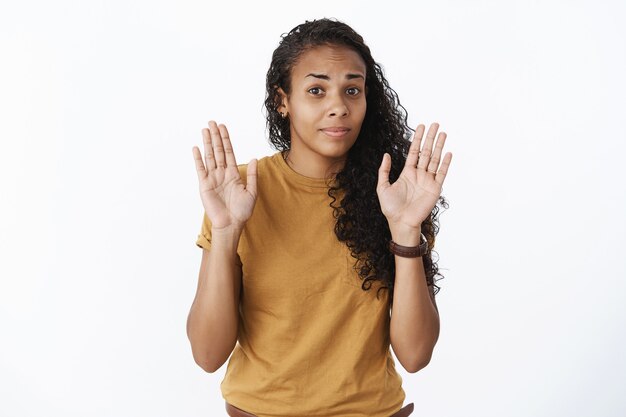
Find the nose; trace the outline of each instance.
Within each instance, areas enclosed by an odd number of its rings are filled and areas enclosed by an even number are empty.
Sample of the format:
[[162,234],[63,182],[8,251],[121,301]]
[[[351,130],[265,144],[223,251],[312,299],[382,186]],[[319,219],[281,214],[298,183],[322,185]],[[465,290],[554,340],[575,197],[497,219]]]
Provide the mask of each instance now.
[[337,116],[341,117],[349,115],[349,110],[345,102],[343,97],[339,94],[335,94],[330,97],[329,101],[328,116]]

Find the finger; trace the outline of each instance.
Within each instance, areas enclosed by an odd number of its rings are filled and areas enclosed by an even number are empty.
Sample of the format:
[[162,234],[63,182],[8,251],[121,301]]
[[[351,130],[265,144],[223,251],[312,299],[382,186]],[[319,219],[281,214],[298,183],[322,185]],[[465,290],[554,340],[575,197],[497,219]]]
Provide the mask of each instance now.
[[204,154],[206,169],[209,172],[215,169],[216,166],[214,157],[212,143],[209,130],[205,128],[202,131],[204,150]]
[[378,173],[378,179],[377,188],[381,188],[383,189],[387,188],[390,184],[389,183],[389,176],[391,165],[391,158],[389,154],[385,153]]
[[249,163],[247,167],[247,171],[246,188],[252,195],[256,197],[257,189],[257,159],[252,159]]
[[438,170],[442,152],[443,147],[447,136],[445,132],[440,132],[438,136],[437,142],[432,156],[430,162],[428,166],[428,171],[436,174]]
[[226,162],[226,167],[237,167],[237,165],[234,153],[230,139],[228,130],[224,124],[219,124],[219,130],[220,132],[224,150]]
[[214,154],[216,168],[225,168],[225,161],[224,150],[222,141],[220,133],[217,125],[215,121],[209,121],[209,129],[213,146],[213,150]]
[[412,168],[416,167],[419,158],[420,150],[421,139],[422,139],[425,128],[424,124],[419,124],[415,131],[412,142],[410,146],[406,161],[405,162],[405,167],[412,167]]
[[423,148],[420,153],[420,157],[418,161],[417,168],[426,170],[429,164],[432,152],[433,143],[439,124],[435,122],[431,124],[430,128],[429,128]]
[[435,181],[439,184],[442,185],[444,181],[448,171],[452,158],[452,153],[448,152],[444,157],[440,168],[435,177]]
[[207,171],[204,164],[202,160],[202,156],[198,147],[197,146],[193,146],[192,151],[195,163],[197,174],[199,179],[204,179],[207,175]]

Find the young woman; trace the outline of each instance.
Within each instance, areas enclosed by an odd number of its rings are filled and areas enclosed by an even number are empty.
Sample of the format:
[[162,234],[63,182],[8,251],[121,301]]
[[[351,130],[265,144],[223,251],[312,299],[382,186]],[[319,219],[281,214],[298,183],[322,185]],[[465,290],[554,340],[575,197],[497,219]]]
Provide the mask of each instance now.
[[406,397],[389,348],[408,372],[414,373],[428,364],[439,334],[439,317],[435,299],[435,275],[441,276],[431,254],[438,229],[437,205],[448,206],[440,192],[453,155],[448,152],[441,158],[446,136],[433,122],[423,140],[425,127],[419,124],[411,142],[406,113],[360,35],[342,22],[323,19],[301,24],[282,37],[267,74],[266,95],[267,124],[272,145],[279,152],[244,165],[237,165],[227,127],[212,121],[203,131],[204,159],[196,146],[193,151],[205,213],[196,245],[203,248],[197,291],[186,324],[194,359],[206,372],[215,372],[230,357],[221,389],[229,416],[372,416],[376,417],[407,416],[413,411],[413,403],[401,408]]

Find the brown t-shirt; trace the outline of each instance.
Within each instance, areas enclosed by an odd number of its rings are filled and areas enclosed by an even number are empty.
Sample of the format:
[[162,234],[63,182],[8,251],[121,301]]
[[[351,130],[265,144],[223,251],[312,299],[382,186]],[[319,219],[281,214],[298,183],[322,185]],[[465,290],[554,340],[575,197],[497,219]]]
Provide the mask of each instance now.
[[[401,408],[405,398],[401,376],[397,373],[390,349],[388,292],[382,289],[376,299],[376,284],[368,291],[363,291],[348,248],[336,238],[333,229],[335,223],[325,180],[302,176],[290,168],[279,153],[258,160],[258,195],[253,214],[244,227],[237,250],[242,269],[242,290],[237,344],[229,360],[221,388],[223,398],[230,404],[261,417],[312,416],[387,417]],[[201,231],[195,244],[210,250],[211,226],[208,217],[204,214]],[[240,174],[245,184],[247,165],[239,165]]]

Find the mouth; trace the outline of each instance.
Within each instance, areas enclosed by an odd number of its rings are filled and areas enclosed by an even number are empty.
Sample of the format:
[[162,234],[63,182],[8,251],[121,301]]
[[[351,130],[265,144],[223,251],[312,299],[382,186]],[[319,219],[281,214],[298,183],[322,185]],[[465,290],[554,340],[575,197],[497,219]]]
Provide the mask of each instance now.
[[333,137],[341,137],[346,135],[350,130],[349,128],[345,127],[332,127],[334,128],[329,128],[321,129],[322,132],[328,136]]

